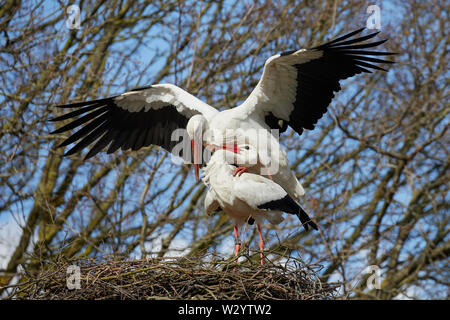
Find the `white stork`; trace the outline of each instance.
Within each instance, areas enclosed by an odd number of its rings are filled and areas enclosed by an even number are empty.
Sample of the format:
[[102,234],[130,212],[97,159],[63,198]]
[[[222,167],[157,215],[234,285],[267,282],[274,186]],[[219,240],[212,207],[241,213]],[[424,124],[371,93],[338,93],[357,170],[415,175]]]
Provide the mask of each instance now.
[[317,230],[317,226],[308,215],[288,194],[281,186],[266,177],[241,170],[236,175],[236,167],[239,167],[250,159],[259,157],[257,148],[249,144],[237,145],[233,153],[226,149],[220,149],[215,151],[204,170],[203,182],[210,188],[204,202],[208,214],[221,208],[234,221],[235,255],[240,251],[240,245],[238,227],[246,222],[250,224],[256,223],[260,241],[259,245],[261,252],[261,265],[264,264],[263,256],[264,244],[260,226],[265,218],[272,224],[278,224],[283,221],[282,212],[293,214],[297,215],[306,231],[310,227]]
[[[240,129],[244,130],[257,129],[278,129],[283,133],[289,126],[299,134],[305,129],[313,129],[318,120],[323,116],[335,93],[341,89],[339,81],[360,73],[371,73],[370,69],[385,70],[374,63],[393,63],[373,57],[390,55],[394,53],[362,50],[380,45],[387,40],[359,43],[374,37],[378,32],[355,38],[351,38],[362,32],[362,28],[324,44],[308,49],[295,50],[271,56],[266,62],[261,79],[249,96],[241,105],[229,110],[219,111],[198,99],[177,86],[169,84],[158,84],[132,90],[119,95],[103,99],[75,103],[58,106],[62,108],[76,108],[77,110],[55,118],[50,121],[60,121],[82,116],[51,133],[55,134],[68,131],[77,127],[82,127],[58,146],[60,147],[76,143],[65,155],[71,155],[93,144],[84,159],[92,157],[108,146],[107,153],[111,153],[120,148],[136,150],[149,145],[158,145],[170,151],[177,142],[171,141],[171,134],[174,129],[186,127],[190,138],[194,140],[192,146],[196,149],[204,143],[208,143],[202,135],[204,130],[211,129],[217,132],[223,132],[228,129]],[[292,198],[297,199],[304,194],[304,190],[290,169],[285,152],[279,148],[279,152],[272,152],[265,161],[266,167],[275,163],[279,171],[271,173],[274,181],[286,190]],[[198,180],[198,165],[201,161],[199,152],[193,151],[195,171]],[[255,143],[261,155],[265,154],[267,145],[261,146]],[[278,137],[272,136],[272,142],[278,147]]]

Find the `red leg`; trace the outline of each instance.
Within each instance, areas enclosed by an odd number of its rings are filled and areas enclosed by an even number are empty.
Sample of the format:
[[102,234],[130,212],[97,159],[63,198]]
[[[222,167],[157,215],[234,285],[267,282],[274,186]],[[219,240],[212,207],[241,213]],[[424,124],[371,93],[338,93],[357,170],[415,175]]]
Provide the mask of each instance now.
[[[236,225],[234,227],[235,244],[235,256],[237,256],[241,247],[241,242],[240,244],[238,229]],[[237,259],[234,261],[237,262]]]
[[249,172],[247,168],[245,167],[237,167],[234,172],[233,175],[234,176],[238,175],[239,177],[242,173],[246,172]]
[[[239,237],[238,229],[236,225],[234,227],[235,246],[235,256],[237,256],[241,247],[241,245]],[[233,272],[237,271],[236,270],[236,267],[234,267]],[[236,259],[235,262],[236,264],[238,261],[238,259]]]
[[260,255],[261,261],[261,266],[264,266],[264,257],[263,253],[264,247],[264,241],[262,236],[261,229],[259,224],[257,224],[257,227],[259,235],[260,240],[259,245],[260,251],[261,251]]

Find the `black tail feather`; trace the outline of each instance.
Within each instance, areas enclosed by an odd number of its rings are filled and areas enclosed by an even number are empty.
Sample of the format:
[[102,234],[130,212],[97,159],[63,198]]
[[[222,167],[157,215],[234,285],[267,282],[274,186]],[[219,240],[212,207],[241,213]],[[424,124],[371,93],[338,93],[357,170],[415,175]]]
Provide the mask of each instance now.
[[291,214],[295,214],[300,220],[305,230],[309,230],[309,227],[314,228],[312,229],[318,230],[317,225],[312,221],[308,215],[303,209],[303,208],[296,203],[289,195],[284,196],[286,197],[280,199],[271,201],[258,206],[259,209],[274,210],[282,211]]
[[314,221],[312,221],[308,214],[299,206],[300,210],[297,214],[297,215],[305,229],[306,229],[307,231],[309,226],[315,230],[318,230],[318,227]]

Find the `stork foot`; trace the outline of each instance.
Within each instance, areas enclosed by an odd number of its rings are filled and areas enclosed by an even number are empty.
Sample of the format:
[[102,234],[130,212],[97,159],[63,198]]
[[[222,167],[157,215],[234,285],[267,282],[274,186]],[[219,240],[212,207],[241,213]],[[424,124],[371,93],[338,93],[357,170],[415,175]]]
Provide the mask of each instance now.
[[249,171],[246,167],[237,167],[234,172],[233,175],[234,176],[238,175],[237,176],[243,175],[241,174],[245,172],[249,172]]

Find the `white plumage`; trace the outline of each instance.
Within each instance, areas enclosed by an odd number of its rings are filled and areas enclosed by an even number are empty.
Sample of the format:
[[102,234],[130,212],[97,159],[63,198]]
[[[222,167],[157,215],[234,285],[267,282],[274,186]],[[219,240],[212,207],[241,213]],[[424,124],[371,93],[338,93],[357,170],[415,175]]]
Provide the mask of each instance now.
[[253,218],[258,224],[262,224],[264,217],[274,224],[278,224],[283,220],[281,212],[277,212],[258,208],[258,206],[268,202],[284,198],[288,194],[285,190],[277,184],[271,180],[262,176],[251,173],[244,173],[239,176],[234,176],[235,167],[226,161],[226,153],[230,153],[230,151],[222,150],[215,151],[207,165],[204,169],[204,176],[203,181],[209,188],[208,194],[205,199],[205,206],[209,212],[217,210],[219,207],[232,218],[235,224],[239,226],[247,222],[249,218]]
[[170,106],[174,106],[178,112],[183,114],[190,118],[191,117],[196,114],[201,114],[208,119],[209,119],[219,112],[214,108],[182,89],[172,84],[156,84],[143,89],[143,90],[131,91],[124,93],[115,98],[116,105],[127,111],[132,112],[148,111],[151,109],[155,110]]
[[317,59],[323,56],[323,52],[303,49],[301,49],[289,55],[282,56],[278,54],[271,57],[266,61],[263,73],[257,85],[249,96],[239,108],[243,109],[246,113],[251,114],[255,112],[259,113],[263,118],[266,113],[272,112],[274,116],[285,121],[289,121],[290,115],[294,108],[297,92],[297,70],[295,66],[301,64]]

